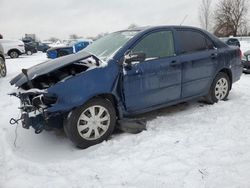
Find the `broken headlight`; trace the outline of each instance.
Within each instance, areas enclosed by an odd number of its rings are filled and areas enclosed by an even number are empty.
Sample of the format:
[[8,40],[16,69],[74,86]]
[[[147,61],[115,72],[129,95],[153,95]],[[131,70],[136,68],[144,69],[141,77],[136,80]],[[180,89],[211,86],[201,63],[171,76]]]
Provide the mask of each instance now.
[[56,103],[57,99],[57,96],[55,94],[45,93],[46,94],[42,94],[37,96],[32,99],[32,103],[34,107],[35,106],[37,108],[45,108],[51,106],[51,105]]

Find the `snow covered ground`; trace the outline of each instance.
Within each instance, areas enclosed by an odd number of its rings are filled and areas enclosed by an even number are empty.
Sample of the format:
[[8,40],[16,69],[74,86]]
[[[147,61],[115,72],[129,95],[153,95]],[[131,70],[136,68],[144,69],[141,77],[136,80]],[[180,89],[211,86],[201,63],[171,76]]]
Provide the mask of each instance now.
[[[99,187],[150,187],[164,187],[177,188],[181,187],[200,188],[220,188],[250,188],[250,182],[250,75],[243,75],[241,80],[234,85],[228,101],[212,105],[205,105],[195,101],[163,109],[148,115],[149,119],[147,126],[148,130],[136,135],[121,133],[113,135],[111,140],[85,150],[76,149],[71,142],[67,139],[62,131],[43,132],[37,136],[32,129],[26,130],[22,128],[9,125],[9,118],[18,116],[18,110],[19,100],[6,94],[14,89],[8,83],[12,77],[19,73],[21,68],[26,68],[46,60],[45,54],[39,53],[29,57],[25,56],[18,59],[7,59],[8,76],[0,79],[0,188],[53,188],[58,187],[62,188]],[[16,147],[14,144],[16,129],[17,133]]]
[[243,53],[250,50],[250,40],[242,40],[241,42],[240,40],[241,48],[241,49]]

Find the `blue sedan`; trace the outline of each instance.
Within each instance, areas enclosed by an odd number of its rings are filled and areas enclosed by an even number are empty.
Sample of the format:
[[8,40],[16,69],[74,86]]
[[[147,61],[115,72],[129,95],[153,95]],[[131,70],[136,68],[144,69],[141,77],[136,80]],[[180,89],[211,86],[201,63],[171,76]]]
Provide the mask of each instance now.
[[91,42],[89,41],[81,41],[77,42],[70,46],[56,47],[55,47],[48,49],[46,53],[47,53],[47,57],[53,59],[63,56],[78,52],[82,50],[88,46]]
[[66,134],[77,147],[84,148],[97,144],[109,138],[117,125],[126,126],[134,123],[132,118],[136,115],[197,98],[204,98],[206,102],[211,104],[226,100],[232,88],[232,84],[240,79],[242,73],[241,52],[238,47],[230,47],[208,32],[194,27],[174,26],[161,26],[157,27],[141,28],[120,31],[110,34],[98,40],[80,52],[43,63],[27,69],[23,69],[21,73],[9,82],[22,90],[12,94],[20,98],[22,115],[21,120],[24,128],[33,127],[38,134],[47,127],[54,127],[63,128]]

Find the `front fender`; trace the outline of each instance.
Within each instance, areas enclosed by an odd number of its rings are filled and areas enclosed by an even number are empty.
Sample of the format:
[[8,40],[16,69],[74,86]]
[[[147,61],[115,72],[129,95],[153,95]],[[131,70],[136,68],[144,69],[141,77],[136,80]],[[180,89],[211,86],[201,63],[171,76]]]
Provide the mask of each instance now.
[[48,108],[48,113],[63,112],[67,112],[71,110],[76,107],[78,107],[82,105],[94,96],[105,93],[114,93],[115,96],[116,88],[116,84],[115,84],[119,74],[119,67],[117,63],[113,62],[108,64],[108,66],[104,67],[98,67],[80,74],[73,77],[63,82],[60,82],[48,89],[48,93],[53,93],[57,95],[58,99],[56,103],[52,107]]

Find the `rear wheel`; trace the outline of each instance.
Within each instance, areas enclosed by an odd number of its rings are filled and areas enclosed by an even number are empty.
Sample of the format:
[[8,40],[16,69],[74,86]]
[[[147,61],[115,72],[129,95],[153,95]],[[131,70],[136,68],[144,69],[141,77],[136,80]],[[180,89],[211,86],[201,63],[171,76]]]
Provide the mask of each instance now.
[[227,74],[223,72],[220,72],[216,77],[213,82],[210,89],[209,93],[205,98],[207,103],[208,102],[210,104],[217,103],[217,102],[222,100],[226,100],[228,96],[230,91],[230,87],[231,85],[230,80]]
[[1,77],[5,77],[7,73],[6,65],[4,60],[1,56],[0,58],[0,75]]
[[17,50],[12,50],[9,52],[9,56],[12,58],[18,58],[19,56],[19,54]]
[[25,53],[30,56],[30,55],[34,54],[29,50]]
[[64,129],[66,134],[71,140],[75,145],[83,149],[96,144],[100,143],[108,138],[112,133],[115,127],[116,119],[116,113],[112,103],[108,100],[100,98],[95,98],[90,101],[83,106],[76,109],[72,111],[64,122]]

